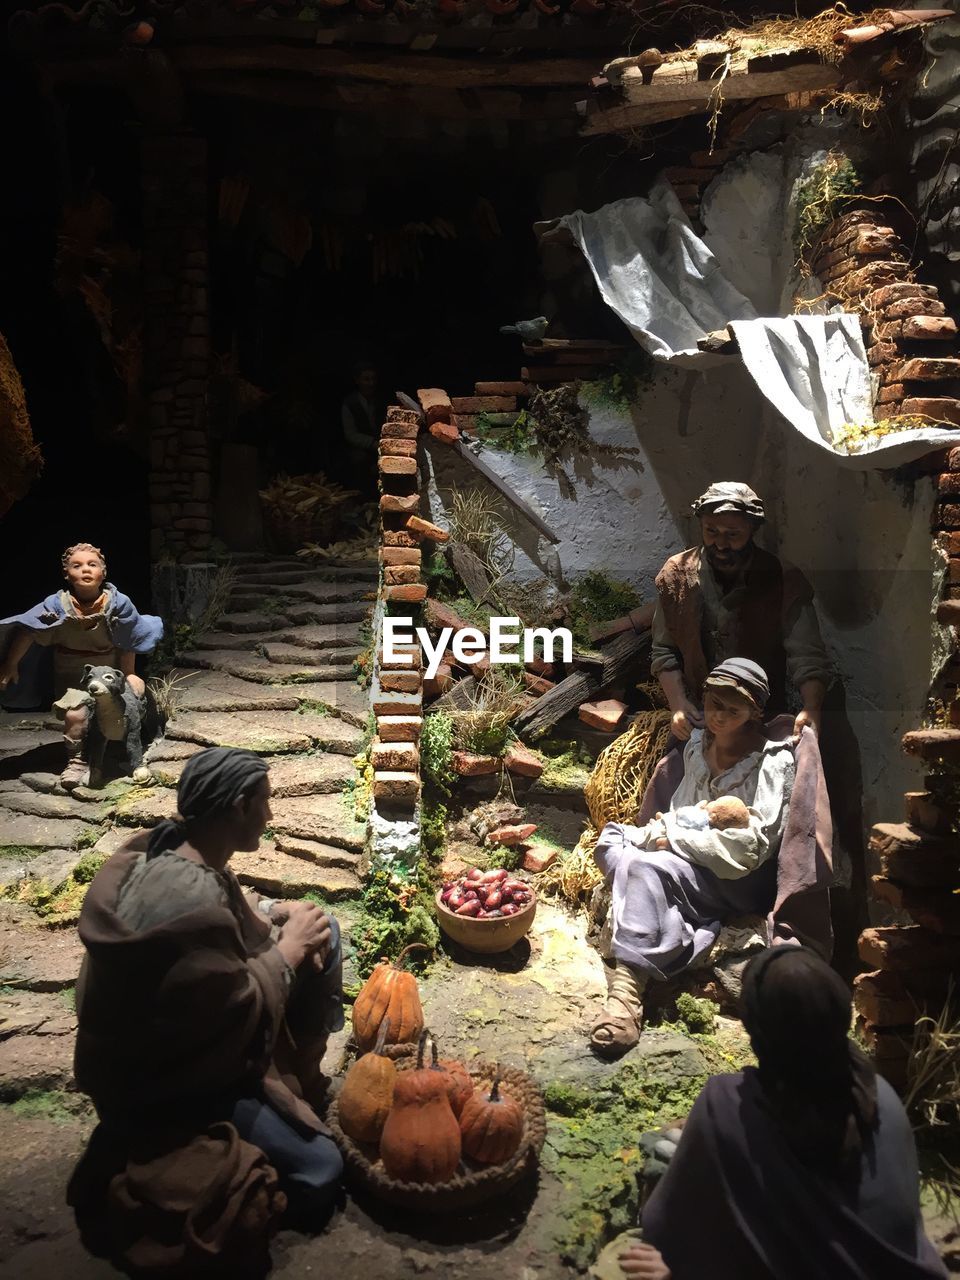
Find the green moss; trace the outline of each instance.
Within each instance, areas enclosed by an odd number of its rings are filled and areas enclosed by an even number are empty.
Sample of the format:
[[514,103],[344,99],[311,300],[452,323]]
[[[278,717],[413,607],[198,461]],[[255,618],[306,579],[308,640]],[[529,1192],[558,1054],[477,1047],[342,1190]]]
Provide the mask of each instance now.
[[3,895],[30,906],[47,924],[54,925],[71,923],[77,920],[90,882],[107,859],[107,855],[91,853],[83,854],[71,873],[64,879],[55,883],[44,878],[36,879],[25,879],[14,885],[8,886]]
[[502,416],[482,413],[477,416],[476,434],[483,443],[497,449],[517,455],[537,452],[538,443],[535,431],[536,423],[524,409],[515,416],[511,415],[512,420],[504,424],[498,420]]
[[333,708],[328,704],[320,700],[305,699],[299,702],[297,709],[298,714],[314,714],[328,717],[334,714]]
[[31,1090],[12,1102],[3,1104],[3,1109],[16,1116],[45,1119],[60,1124],[70,1123],[81,1117],[92,1116],[92,1108],[86,1096],[61,1090]]
[[0,859],[8,859],[14,861],[28,861],[36,857],[44,851],[42,848],[38,847],[19,845],[0,845]]
[[85,827],[78,835],[74,842],[74,850],[90,849],[98,842],[101,833],[99,829],[95,827]]
[[613,579],[598,569],[587,573],[574,584],[570,599],[571,628],[575,639],[581,645],[590,645],[589,630],[591,626],[621,617],[638,607],[641,602],[639,595],[631,585],[620,580]]
[[629,351],[616,365],[610,373],[599,379],[584,384],[581,389],[581,397],[592,405],[599,407],[608,406],[624,412],[640,400],[644,390],[654,383],[658,371],[656,362],[650,354],[638,347]]
[[89,884],[107,860],[108,854],[87,853],[81,857],[71,873],[72,879],[79,884]]
[[[404,878],[381,866],[372,871],[365,886],[362,911],[354,934],[356,945],[357,963],[359,974],[365,978],[383,956],[395,958],[405,946],[417,941],[435,949],[439,942],[439,931],[433,915],[433,890],[429,880],[429,873],[424,870],[409,878]],[[421,965],[423,953],[411,958]]]
[[543,1166],[560,1180],[567,1192],[549,1229],[562,1260],[584,1270],[609,1236],[635,1223],[639,1197],[637,1178],[644,1161],[637,1143],[642,1132],[661,1127],[688,1114],[707,1077],[702,1073],[678,1080],[652,1078],[644,1064],[632,1063],[622,1066],[617,1073],[597,1082],[589,1091],[564,1083],[551,1083],[545,1090],[548,1124]]
[[449,795],[456,776],[452,768],[452,741],[453,723],[451,718],[446,712],[433,712],[424,718],[419,742],[420,752],[420,769],[425,779],[443,795]]
[[688,1031],[695,1034],[710,1034],[714,1031],[717,1008],[710,1000],[695,997],[687,992],[683,992],[676,998],[676,1007],[679,1018]]
[[544,772],[538,780],[537,786],[560,790],[583,789],[591,774],[593,765],[590,755],[578,741],[559,742],[555,740],[541,742],[537,745],[545,761]]
[[421,845],[424,852],[434,863],[440,860],[445,843],[448,818],[448,808],[443,802],[425,795],[421,805]]

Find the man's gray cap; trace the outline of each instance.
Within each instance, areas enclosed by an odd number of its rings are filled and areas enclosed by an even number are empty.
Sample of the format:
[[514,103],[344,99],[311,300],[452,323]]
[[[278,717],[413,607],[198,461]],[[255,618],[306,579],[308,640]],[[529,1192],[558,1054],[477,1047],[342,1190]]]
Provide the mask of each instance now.
[[692,505],[693,514],[697,516],[733,512],[745,515],[757,521],[763,521],[765,517],[763,503],[754,491],[745,484],[737,482],[717,482],[710,486]]

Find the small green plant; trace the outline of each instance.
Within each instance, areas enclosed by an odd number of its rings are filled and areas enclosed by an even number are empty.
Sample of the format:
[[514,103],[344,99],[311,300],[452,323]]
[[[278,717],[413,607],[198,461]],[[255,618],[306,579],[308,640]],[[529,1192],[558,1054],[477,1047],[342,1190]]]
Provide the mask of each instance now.
[[709,1000],[695,997],[687,992],[683,992],[676,997],[677,1016],[691,1034],[712,1034],[715,1028],[717,1007]]
[[862,190],[863,181],[851,159],[841,152],[831,151],[821,165],[796,187],[794,198],[797,216],[793,234],[793,244],[800,263],[826,228]]
[[621,358],[610,372],[598,379],[584,384],[581,390],[583,398],[594,407],[609,406],[624,413],[641,399],[643,391],[653,384],[659,371],[655,358],[638,345]]
[[569,604],[572,630],[576,641],[583,645],[590,645],[590,627],[623,616],[639,606],[641,600],[635,589],[628,583],[610,577],[601,571],[595,570],[587,573],[576,582],[571,593]]
[[439,944],[439,930],[434,918],[433,905],[433,891],[427,868],[422,866],[416,878],[405,879],[383,866],[376,866],[369,876],[364,891],[362,911],[354,932],[358,971],[365,978],[382,957],[396,957],[405,946],[418,941],[433,949]]
[[78,834],[74,842],[74,849],[79,850],[86,849],[90,849],[98,842],[101,833],[97,827],[84,827]]
[[425,794],[421,807],[421,845],[424,852],[434,863],[440,860],[445,843],[448,818],[448,807],[443,803]]
[[86,853],[81,857],[71,873],[74,881],[79,884],[90,884],[107,860],[108,854]]
[[452,753],[453,721],[448,713],[440,711],[432,713],[425,717],[421,730],[420,743],[420,766],[422,774],[429,783],[433,784],[442,795],[449,795],[456,776],[452,767]]
[[430,594],[434,596],[443,596],[455,587],[457,579],[445,556],[441,551],[434,550],[427,554],[422,563],[422,577],[427,582]]
[[492,419],[489,413],[480,413],[477,418],[476,429],[477,435],[481,442],[490,446],[515,455],[528,454],[537,451],[536,423],[525,410],[521,410],[510,424],[500,425]]

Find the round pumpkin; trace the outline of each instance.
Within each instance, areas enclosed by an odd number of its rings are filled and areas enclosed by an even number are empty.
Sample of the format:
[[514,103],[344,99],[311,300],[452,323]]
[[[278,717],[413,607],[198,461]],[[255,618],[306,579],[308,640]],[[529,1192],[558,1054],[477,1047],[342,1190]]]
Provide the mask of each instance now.
[[499,1076],[494,1079],[490,1092],[477,1089],[463,1107],[460,1118],[463,1153],[480,1163],[499,1164],[507,1160],[517,1151],[523,1136],[524,1118],[522,1109],[512,1098],[499,1092]]
[[455,1115],[459,1118],[465,1104],[474,1092],[474,1084],[465,1065],[457,1060],[440,1059],[438,1064],[445,1072],[447,1076],[447,1091],[451,1107]]
[[447,1074],[438,1066],[436,1044],[432,1045],[433,1065],[424,1066],[424,1051],[428,1032],[424,1031],[420,1037],[416,1068],[398,1072],[392,1106],[381,1135],[380,1154],[385,1169],[390,1176],[401,1181],[428,1184],[450,1181],[457,1169],[461,1152],[460,1128],[451,1108],[447,1091]]
[[424,1028],[424,1018],[415,976],[401,968],[408,953],[416,948],[430,949],[421,944],[412,944],[402,951],[394,964],[385,960],[376,966],[354,1002],[352,1017],[354,1036],[361,1052],[368,1052],[376,1043],[380,1027],[386,1017],[390,1021],[387,1043],[394,1044],[416,1042]]
[[347,1072],[338,1102],[339,1121],[344,1133],[358,1142],[377,1143],[392,1105],[397,1072],[394,1063],[382,1054],[390,1023],[384,1018],[373,1050],[359,1058]]

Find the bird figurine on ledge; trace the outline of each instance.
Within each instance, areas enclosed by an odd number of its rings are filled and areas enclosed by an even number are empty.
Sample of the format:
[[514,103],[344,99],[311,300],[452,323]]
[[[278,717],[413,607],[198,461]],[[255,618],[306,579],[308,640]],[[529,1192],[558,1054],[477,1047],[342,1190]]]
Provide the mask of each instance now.
[[518,335],[525,344],[532,344],[541,342],[549,326],[547,317],[541,316],[534,319],[523,321],[519,321],[514,324],[501,326],[499,332],[505,335]]

